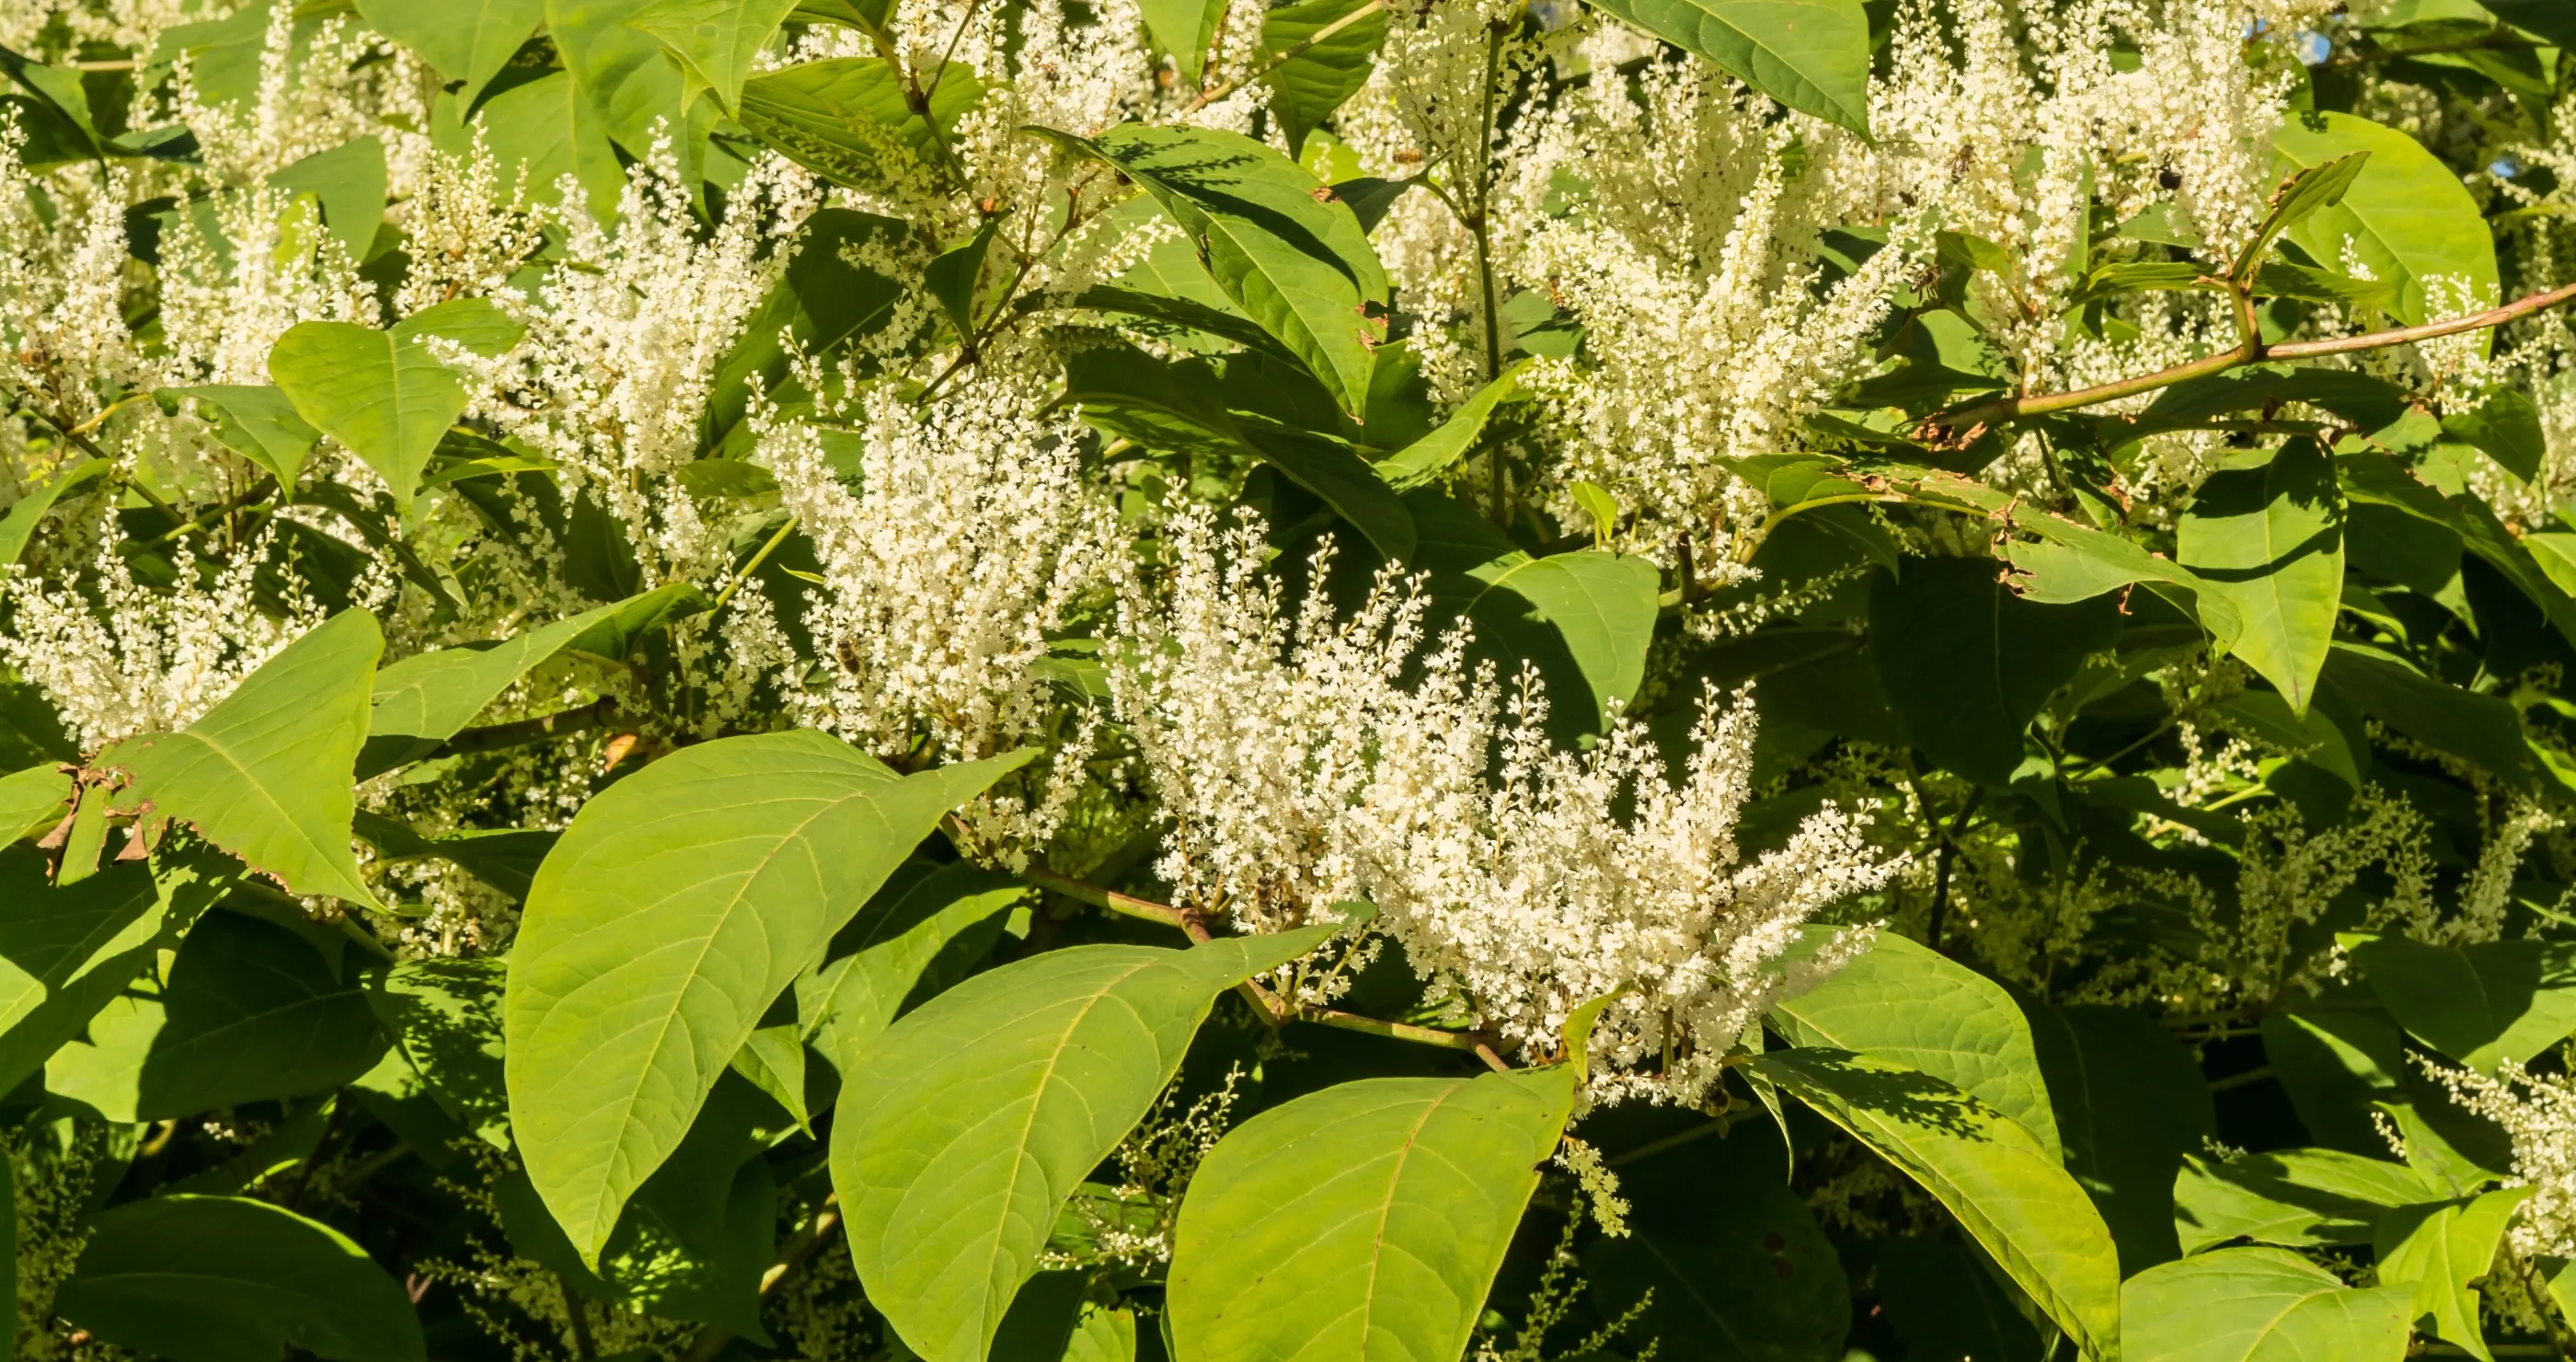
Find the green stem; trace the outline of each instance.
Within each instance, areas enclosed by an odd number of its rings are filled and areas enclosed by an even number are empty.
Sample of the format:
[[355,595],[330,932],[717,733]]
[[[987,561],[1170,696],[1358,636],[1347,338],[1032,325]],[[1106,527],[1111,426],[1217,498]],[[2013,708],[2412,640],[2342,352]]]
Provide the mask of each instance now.
[[710,614],[721,609],[740,589],[747,580],[766,560],[801,524],[801,517],[791,516],[750,559],[735,571],[708,608]]

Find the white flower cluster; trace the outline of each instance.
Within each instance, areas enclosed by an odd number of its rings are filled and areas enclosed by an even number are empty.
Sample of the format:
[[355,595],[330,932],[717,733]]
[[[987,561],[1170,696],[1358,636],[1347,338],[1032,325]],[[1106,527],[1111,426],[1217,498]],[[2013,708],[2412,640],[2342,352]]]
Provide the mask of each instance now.
[[2509,1239],[2515,1252],[2525,1257],[2576,1258],[2576,1084],[2563,1074],[2534,1073],[2511,1057],[2494,1078],[2472,1070],[2427,1066],[2427,1072],[2446,1087],[2455,1102],[2502,1127],[2511,1140],[2513,1180],[2534,1190],[2517,1214]]
[[[292,573],[280,574],[290,593],[277,615],[259,608],[259,577],[273,555],[274,542],[265,537],[221,567],[208,590],[163,591],[139,584],[111,538],[104,538],[87,583],[100,595],[96,603],[76,585],[52,585],[24,575],[9,576],[0,597],[13,611],[10,629],[0,633],[0,659],[42,691],[85,752],[136,734],[182,728],[222,700],[252,671],[324,618],[324,610],[294,588]],[[195,581],[198,565],[184,544],[172,554],[172,572],[181,581]]]
[[1354,895],[1377,903],[1380,927],[1508,1048],[1531,1058],[1557,1053],[1568,1018],[1588,1001],[1612,999],[1593,1038],[1593,1095],[1695,1101],[1716,1081],[1721,1060],[1786,981],[1803,925],[1838,899],[1883,885],[1898,867],[1868,846],[1859,820],[1829,805],[1808,818],[1784,846],[1748,861],[1733,836],[1750,784],[1754,712],[1709,695],[1676,783],[1639,725],[1619,720],[1590,752],[1560,751],[1545,735],[1545,700],[1534,678],[1521,677],[1507,700],[1488,667],[1470,666],[1463,627],[1424,651],[1421,598],[1390,574],[1346,621],[1316,592],[1291,624],[1281,618],[1278,582],[1260,572],[1261,530],[1248,521],[1221,535],[1203,512],[1189,512],[1170,525],[1171,583],[1162,603],[1131,588],[1122,619],[1124,651],[1112,685],[1149,780],[1175,822],[1161,870],[1188,904],[1254,931],[1280,928]]

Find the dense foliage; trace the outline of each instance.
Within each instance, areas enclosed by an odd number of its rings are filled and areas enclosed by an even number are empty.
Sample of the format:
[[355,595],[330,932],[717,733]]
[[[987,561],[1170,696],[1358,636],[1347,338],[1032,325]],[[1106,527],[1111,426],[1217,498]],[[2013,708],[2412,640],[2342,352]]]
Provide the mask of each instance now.
[[2576,336],[2574,7],[2555,0],[517,0],[512,0],[7,0],[0,30],[0,1129],[18,1357],[1176,1360],[1180,1362],[1998,1362],[2576,1354]]

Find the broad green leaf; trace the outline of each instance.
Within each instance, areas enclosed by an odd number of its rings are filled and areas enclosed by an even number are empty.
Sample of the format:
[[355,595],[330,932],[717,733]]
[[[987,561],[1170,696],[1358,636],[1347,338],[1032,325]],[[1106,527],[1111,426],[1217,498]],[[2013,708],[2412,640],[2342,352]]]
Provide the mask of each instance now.
[[1967,1244],[1893,1236],[1878,1242],[1874,1276],[1881,1307],[1896,1337],[1906,1345],[1908,1355],[1979,1362],[1989,1359],[2024,1362],[2046,1356],[2039,1335],[2016,1291],[1998,1280],[1978,1249]]
[[285,391],[272,385],[206,385],[157,390],[162,399],[192,398],[201,414],[211,414],[218,439],[226,446],[269,471],[283,488],[292,489],[321,433],[299,415]]
[[271,1204],[246,1198],[172,1195],[128,1201],[96,1215],[77,1263],[54,1302],[62,1316],[106,1342],[177,1362],[274,1362],[288,1346],[337,1362],[423,1362],[427,1354],[420,1322],[401,1286],[356,1244],[331,1227]]
[[5,515],[0,515],[0,569],[15,564],[47,513],[67,494],[111,475],[115,464],[105,459],[88,459],[76,465],[44,486],[29,493],[10,505]]
[[1205,60],[1219,24],[1228,9],[1227,0],[1140,0],[1141,16],[1156,46],[1173,55],[1181,79],[1193,88],[1201,85]]
[[1205,360],[1163,364],[1125,346],[1084,351],[1068,359],[1065,404],[1079,405],[1088,424],[1151,448],[1187,450],[1213,443],[1231,447],[1267,463],[1321,499],[1362,534],[1383,557],[1400,561],[1412,558],[1419,542],[1411,513],[1350,446],[1334,436],[1297,429],[1261,412],[1229,409],[1226,382],[1238,372],[1229,367],[1222,380]]
[[502,1036],[505,961],[500,957],[416,960],[399,963],[373,980],[366,995],[376,1017],[444,1110],[498,1148],[509,1148]]
[[1380,477],[1402,491],[1434,481],[1462,461],[1477,444],[1497,407],[1518,396],[1519,379],[1528,362],[1523,361],[1511,367],[1464,402],[1435,430],[1373,466]]
[[1384,0],[1293,0],[1266,10],[1259,37],[1265,60],[1278,62],[1262,77],[1270,92],[1269,108],[1286,137],[1291,156],[1301,155],[1309,132],[1322,124],[1369,80],[1388,29]]
[[707,413],[707,433],[711,444],[723,442],[731,433],[742,432],[755,374],[767,392],[776,392],[790,369],[782,332],[807,355],[832,362],[853,343],[878,334],[890,321],[908,289],[888,276],[852,262],[850,255],[900,242],[911,229],[896,220],[846,209],[826,208],[806,219],[785,274],[757,314],[745,323],[733,350],[719,369],[711,387]]
[[234,912],[209,912],[186,934],[161,997],[162,1021],[137,1076],[135,1115],[140,1120],[171,1118],[249,1103],[324,1093],[363,1074],[380,1059],[385,1044],[357,979],[343,979],[315,946],[295,931]]
[[2369,156],[2336,205],[2322,206],[2288,230],[2287,237],[2323,265],[2340,268],[2349,249],[2376,280],[2395,286],[2394,314],[2409,326],[2495,303],[2499,275],[2491,230],[2458,176],[2407,133],[2349,113],[2305,112],[2291,115],[2273,134],[2274,148],[2292,165],[2311,168],[2364,151]]
[[521,1170],[502,1179],[494,1188],[494,1203],[513,1251],[559,1275],[564,1283],[585,1295],[654,1316],[709,1323],[762,1342],[759,1283],[775,1246],[778,1205],[765,1151],[771,1132],[762,1129],[775,1110],[739,1076],[721,1080],[671,1158],[635,1192],[593,1267],[576,1252]]
[[728,116],[739,111],[742,88],[758,55],[796,5],[798,0],[650,0],[624,22],[656,39],[697,85],[711,90]]
[[715,1083],[773,1003],[943,815],[1025,760],[1024,754],[902,776],[822,732],[803,730],[716,740],[684,749],[611,786],[583,807],[536,875],[514,947],[504,1008],[510,1119],[534,1185],[586,1261],[595,1261],[629,1195],[671,1154]]
[[1776,1168],[1756,1167],[1763,1160],[1726,1157],[1755,1138],[1731,1133],[1726,1140],[1675,1153],[1695,1176],[1656,1178],[1654,1169],[1621,1168],[1623,1194],[1631,1203],[1627,1237],[1597,1236],[1585,1256],[1585,1277],[1600,1317],[1617,1319],[1653,1293],[1628,1339],[1655,1339],[1660,1362],[1841,1362],[1852,1318],[1851,1288],[1837,1250],[1801,1197]]
[[2177,384],[2163,392],[2131,423],[2113,428],[2116,438],[2142,438],[2151,433],[2197,426],[2231,413],[2263,408],[2279,402],[2298,402],[2321,407],[2369,431],[2397,421],[2407,408],[2407,394],[2384,379],[2357,371],[2301,367],[2274,363],[2251,365]]
[[0,849],[0,899],[12,907],[0,920],[0,1082],[12,1086],[44,1068],[48,1058],[80,1032],[94,1015],[191,922],[216,892],[191,866],[120,861],[68,887],[48,885],[45,858],[31,847]]
[[2107,1229],[2081,1187],[2027,1129],[1964,1092],[1919,1071],[1858,1055],[1803,1048],[1769,1052],[1751,1066],[1888,1160],[1947,1207],[1965,1230],[2088,1356],[2106,1362],[2122,1356],[2118,1255]]
[[2368,1243],[2383,1212],[2440,1199],[2446,1194],[2405,1164],[2328,1149],[2300,1149],[2242,1156],[2219,1162],[2188,1154],[2175,1187],[2177,1227],[2185,1254],[2238,1238],[2297,1247]]
[[1875,579],[1870,596],[1871,653],[1892,707],[1913,745],[1942,765],[1987,785],[2006,785],[2023,760],[2024,732],[2054,691],[2073,677],[2085,657],[2117,641],[2118,611],[2110,599],[2097,597],[2078,605],[2044,605],[2017,597],[1998,580],[1994,563],[1976,558],[1906,559],[1899,574]]
[[1339,928],[1319,926],[1277,936],[1222,940],[1189,950],[1091,944],[1044,953],[974,977],[900,1019],[845,1075],[831,1145],[832,1176],[847,1218],[851,1251],[868,1297],[908,1345],[930,1362],[977,1362],[984,1354],[1013,1298],[1032,1272],[1066,1198],[1144,1115],[1167,1084],[1219,992],[1314,949]]
[[1517,1225],[1569,1115],[1576,1079],[1570,1065],[1461,1079],[1374,1078],[1342,1083],[1265,1111],[1225,1135],[1194,1175],[1177,1222],[1167,1299],[1176,1354],[1195,1362],[1420,1362],[1463,1353]]
[[420,3],[416,0],[359,0],[356,6],[367,27],[408,46],[447,79],[464,81],[462,97],[471,101],[503,67],[546,17],[546,0],[440,0],[436,3]]
[[1552,693],[1555,704],[1572,707],[1594,731],[1606,731],[1610,716],[1632,696],[1643,680],[1646,654],[1657,616],[1660,579],[1654,565],[1646,559],[1590,550],[1534,559],[1517,554],[1488,563],[1468,574],[1483,585],[1468,604],[1468,614],[1482,627],[1518,633],[1524,620],[1547,626],[1561,639],[1583,692],[1560,683]]
[[2371,1102],[2401,1095],[2407,1068],[2400,1029],[2384,1012],[2336,1009],[2270,1014],[2260,1022],[2264,1052],[2296,1114],[2316,1144],[2355,1153],[2379,1155],[2388,1147],[2372,1122]]
[[2221,721],[2272,744],[2332,774],[2356,792],[2361,786],[2360,763],[2342,729],[2327,716],[2312,708],[2303,715],[2294,711],[2287,700],[2275,692],[2246,689],[2212,708]]
[[826,179],[851,188],[879,192],[908,183],[926,168],[946,164],[945,138],[958,120],[982,95],[981,83],[965,68],[947,69],[931,94],[928,120],[914,113],[906,102],[902,76],[875,57],[851,57],[801,63],[751,78],[744,84],[739,117],[745,128],[794,161]]
[[1709,60],[1758,91],[1789,107],[1868,135],[1868,89],[1872,48],[1868,18],[1859,0],[1593,0],[1605,12]]
[[2397,656],[2366,645],[2337,642],[2322,673],[2326,687],[2409,738],[2487,768],[2510,784],[2527,785],[2535,778],[2533,757],[2516,711],[2503,697],[2477,693],[2428,677]]
[[2129,1322],[2124,1357],[2131,1362],[2394,1362],[2405,1356],[2412,1294],[2408,1287],[2349,1288],[2330,1273],[2287,1251],[2238,1247],[2149,1268],[2123,1287],[2123,1318]]
[[2024,1003],[2069,1170],[2095,1203],[2119,1250],[2124,1276],[2179,1255],[2173,1188],[2185,1154],[2204,1149],[2217,1128],[2207,1082],[2196,1059],[2158,1021],[2135,1010],[2105,1006],[2055,1006],[2027,999]]
[[709,609],[712,601],[692,585],[679,581],[618,602],[581,632],[562,644],[563,649],[613,661],[625,661],[645,636],[677,619],[693,616]]
[[1128,1308],[1112,1308],[1085,1301],[1061,1357],[1061,1362],[1136,1362],[1138,1349],[1136,1312]]
[[382,636],[373,616],[353,609],[332,617],[274,655],[221,702],[182,732],[145,735],[112,745],[100,754],[98,765],[127,775],[115,806],[193,825],[201,836],[298,895],[327,895],[369,908],[380,907],[360,875],[350,843],[356,757],[367,727],[367,703]]
[[2576,1030],[2576,943],[2509,940],[2454,946],[2429,946],[2397,937],[2385,937],[2356,946],[2351,955],[2374,991],[2402,1026],[2431,1047],[2473,1069],[2490,1072],[2506,1061],[2529,1063],[2539,1060]]
[[803,1036],[844,1076],[852,1071],[916,992],[938,993],[960,982],[999,937],[1010,911],[1030,892],[1015,880],[966,865],[910,862],[896,872],[870,903],[835,937],[825,959],[799,977],[794,988]]
[[2539,410],[2530,397],[2519,390],[2507,389],[2496,392],[2476,408],[2444,417],[2442,426],[2444,433],[2486,452],[2497,464],[2527,483],[2539,476],[2548,448]]
[[[606,222],[615,218],[626,178],[605,117],[569,71],[556,71],[501,91],[477,109],[471,127],[480,129],[485,148],[505,181],[524,184],[531,204],[554,205],[562,202],[561,184],[568,176],[582,193],[590,216]],[[441,149],[461,156],[465,147],[441,145]],[[464,144],[472,131],[460,127],[457,139]]]
[[1209,273],[1242,310],[1301,359],[1347,413],[1364,412],[1382,326],[1369,317],[1369,308],[1385,309],[1389,296],[1387,277],[1350,207],[1332,198],[1321,181],[1295,162],[1241,134],[1207,129],[1122,124],[1093,143],[1062,139],[1103,157],[1146,189],[1188,233]]
[[2301,439],[2274,451],[2226,458],[2202,484],[2177,528],[2178,560],[2234,605],[2244,624],[2231,652],[2272,684],[2298,713],[2308,709],[2333,635],[2344,580],[2343,505],[2332,463],[2313,441]]
[[2324,208],[2339,204],[2367,163],[2369,153],[2366,149],[2296,171],[2273,195],[2271,208],[2231,270],[2233,278],[2246,277],[2275,239],[2284,231]]
[[468,725],[487,706],[525,674],[635,603],[631,601],[600,607],[489,644],[453,646],[419,653],[386,666],[377,671],[372,692],[369,735],[359,757],[358,776],[363,779],[423,757]]
[[1848,1050],[1927,1073],[1989,1105],[2021,1124],[2053,1155],[2062,1155],[2060,1136],[2028,1020],[2007,990],[1976,972],[1904,937],[1881,931],[1871,948],[1809,989],[1777,1003],[1772,1010],[1794,1045]]
[[2499,19],[2543,38],[2563,48],[2576,46],[2576,12],[2571,12],[2556,0],[2479,0],[2480,4]]
[[341,442],[384,478],[398,505],[406,515],[432,452],[468,404],[464,381],[423,340],[435,335],[490,354],[514,340],[516,326],[487,302],[473,299],[438,306],[385,331],[346,322],[301,322],[279,339],[269,356],[269,372],[303,419]]
[[777,1103],[800,1128],[811,1134],[811,1117],[806,1104],[807,1073],[806,1052],[799,1025],[791,1021],[757,1028],[729,1063],[729,1067]]
[[0,844],[10,843],[54,827],[68,810],[74,789],[71,776],[57,763],[50,762],[0,777]]
[[[640,8],[635,0],[544,0],[544,24],[567,70],[599,116],[608,134],[629,156],[640,159],[652,153],[656,135],[670,138],[685,181],[696,179],[706,129],[692,117],[693,92],[658,40],[624,22]],[[613,216],[603,205],[593,205],[596,216]]]
[[923,285],[941,305],[961,339],[971,339],[975,334],[975,319],[979,280],[1001,219],[991,218],[966,242],[934,258],[924,270]]
[[382,221],[389,175],[382,141],[372,134],[305,157],[269,175],[267,183],[286,190],[313,194],[320,205],[323,221],[352,264],[364,262]]
[[2402,1211],[2381,1220],[2376,1239],[2379,1285],[2414,1287],[2413,1317],[2424,1331],[2487,1362],[2493,1361],[2482,1334],[2480,1297],[2472,1283],[2486,1276],[2493,1266],[2502,1237],[2520,1204],[2534,1193],[2528,1186],[2497,1190],[2460,1201]]
[[2256,273],[2253,291],[2257,296],[2289,299],[2385,312],[2394,301],[2394,289],[2385,283],[2278,261],[2265,262]]

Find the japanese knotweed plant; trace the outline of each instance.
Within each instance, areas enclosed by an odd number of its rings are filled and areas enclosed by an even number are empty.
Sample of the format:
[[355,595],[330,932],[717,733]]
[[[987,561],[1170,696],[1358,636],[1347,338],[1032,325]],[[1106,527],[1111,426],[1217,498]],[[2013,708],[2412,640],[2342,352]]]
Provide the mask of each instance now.
[[2517,0],[0,0],[0,1142],[19,1357],[1316,1362],[2130,1362],[2576,1355],[2576,330],[2576,6]]

